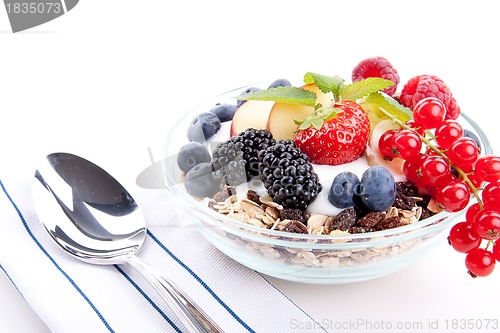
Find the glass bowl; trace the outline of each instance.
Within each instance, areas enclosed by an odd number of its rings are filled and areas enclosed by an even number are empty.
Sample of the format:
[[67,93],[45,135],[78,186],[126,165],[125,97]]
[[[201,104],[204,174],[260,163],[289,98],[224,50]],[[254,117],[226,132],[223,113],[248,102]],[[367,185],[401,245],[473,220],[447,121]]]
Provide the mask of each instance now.
[[[235,97],[250,87],[243,87],[211,99],[199,105],[182,117],[167,134],[163,154],[163,169],[167,187],[196,221],[200,231],[208,241],[228,256],[240,263],[263,274],[290,281],[314,284],[335,284],[350,283],[372,279],[387,275],[402,269],[434,249],[436,245],[446,241],[446,235],[443,231],[458,221],[462,213],[454,213],[442,212],[420,221],[400,227],[380,231],[356,234],[322,235],[296,234],[254,226],[228,218],[203,204],[187,193],[182,182],[183,174],[176,162],[176,156],[181,146],[188,142],[186,133],[189,124],[195,116],[210,109],[217,103],[236,103]],[[458,120],[463,127],[472,131],[479,138],[483,155],[492,154],[491,147],[483,131],[466,115],[462,114]]]

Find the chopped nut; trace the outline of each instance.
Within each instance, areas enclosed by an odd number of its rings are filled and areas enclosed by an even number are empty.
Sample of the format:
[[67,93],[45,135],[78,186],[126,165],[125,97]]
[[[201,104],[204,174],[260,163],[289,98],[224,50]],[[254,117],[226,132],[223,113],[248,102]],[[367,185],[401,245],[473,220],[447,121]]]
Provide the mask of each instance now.
[[399,210],[395,207],[390,207],[386,213],[386,217],[398,216],[399,214]]
[[317,214],[313,214],[307,221],[307,229],[309,234],[323,234],[325,229],[324,224],[325,226],[325,222],[329,216]]
[[261,217],[262,222],[268,226],[268,227],[272,227],[273,226],[275,221],[274,219],[270,218],[266,215],[265,215]]
[[247,199],[243,199],[241,202],[241,210],[246,213],[249,217],[254,218],[260,218],[265,215],[265,214],[262,208],[257,204]]
[[427,206],[426,205],[427,210],[434,213],[438,213],[444,210],[442,209],[444,208],[440,208],[439,206],[433,198],[432,200],[430,200]]
[[268,195],[264,195],[260,197],[259,200],[261,203],[269,205],[269,204],[274,202],[272,198]]
[[266,215],[275,220],[279,219],[280,218],[280,214],[279,210],[274,207],[266,207],[265,210]]

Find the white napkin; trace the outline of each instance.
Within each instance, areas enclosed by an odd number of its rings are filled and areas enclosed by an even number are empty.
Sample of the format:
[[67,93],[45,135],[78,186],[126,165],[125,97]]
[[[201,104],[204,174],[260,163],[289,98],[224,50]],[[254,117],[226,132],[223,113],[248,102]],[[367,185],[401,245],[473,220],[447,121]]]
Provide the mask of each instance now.
[[[34,310],[53,332],[182,332],[182,326],[153,288],[134,270],[126,266],[101,266],[84,263],[65,254],[46,232],[38,220],[31,197],[32,172],[0,172],[0,267]],[[189,216],[177,207],[167,190],[144,189],[137,187],[131,192],[143,211],[148,227],[148,238],[139,255],[143,259],[167,275],[207,312],[227,333],[250,332],[325,332],[317,322],[301,309],[262,275],[241,265],[224,255],[203,238],[191,222]],[[301,323],[300,327],[292,323]]]

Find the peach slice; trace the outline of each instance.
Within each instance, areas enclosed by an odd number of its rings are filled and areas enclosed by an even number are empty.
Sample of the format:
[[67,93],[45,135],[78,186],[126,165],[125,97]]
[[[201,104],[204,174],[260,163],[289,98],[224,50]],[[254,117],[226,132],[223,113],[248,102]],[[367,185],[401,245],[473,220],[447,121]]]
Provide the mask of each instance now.
[[233,118],[230,130],[230,137],[234,136],[244,131],[249,128],[260,129],[265,129],[268,121],[269,115],[275,103],[274,101],[267,101],[249,100],[241,105],[236,111]]

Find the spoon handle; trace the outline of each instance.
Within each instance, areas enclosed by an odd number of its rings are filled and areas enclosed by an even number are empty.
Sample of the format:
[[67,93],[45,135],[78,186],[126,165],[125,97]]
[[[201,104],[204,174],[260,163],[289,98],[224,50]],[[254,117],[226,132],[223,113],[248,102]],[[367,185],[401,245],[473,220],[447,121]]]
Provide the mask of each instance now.
[[188,330],[188,332],[197,333],[223,333],[223,331],[204,311],[171,280],[161,275],[155,268],[136,256],[129,256],[124,261],[128,263],[144,276],[153,286],[163,298],[175,314]]

